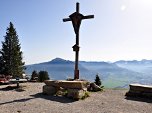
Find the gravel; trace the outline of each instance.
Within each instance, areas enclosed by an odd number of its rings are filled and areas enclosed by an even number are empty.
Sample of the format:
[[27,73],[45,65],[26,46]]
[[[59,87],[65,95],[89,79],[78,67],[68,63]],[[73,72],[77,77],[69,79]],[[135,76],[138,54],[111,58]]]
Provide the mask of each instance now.
[[[152,111],[152,100],[137,98],[126,98],[125,96],[125,92],[126,94],[127,90],[117,90],[107,89],[102,92],[96,92],[90,93],[90,97],[89,97],[84,100],[74,101],[70,99],[64,97],[43,95],[42,92],[42,88],[44,84],[45,83],[24,83],[20,84],[22,88],[17,90],[13,89],[7,89],[8,85],[1,85],[0,88],[0,113],[151,113]],[[14,84],[13,83],[12,87],[16,85]]]

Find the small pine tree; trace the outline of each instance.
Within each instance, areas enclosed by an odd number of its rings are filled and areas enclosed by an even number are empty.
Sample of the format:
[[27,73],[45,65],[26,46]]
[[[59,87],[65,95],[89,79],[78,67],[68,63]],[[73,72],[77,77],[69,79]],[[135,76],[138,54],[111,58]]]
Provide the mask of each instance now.
[[47,71],[40,71],[38,75],[38,81],[40,82],[44,82],[44,80],[49,80],[49,76]]
[[24,73],[25,65],[24,67],[24,62],[22,61],[23,57],[22,59],[22,53],[18,37],[16,30],[14,27],[14,26],[10,21],[10,24],[8,28],[7,29],[6,36],[4,36],[5,39],[3,43],[2,41],[2,49],[0,51],[0,65],[1,65],[0,69],[0,73],[5,75],[9,75],[13,76],[13,78],[17,77],[18,76],[22,78],[22,74]]
[[31,78],[31,80],[35,80],[36,77],[38,77],[38,75],[37,71],[34,70],[32,73]]
[[99,76],[98,75],[97,73],[95,80],[95,83],[96,85],[101,86],[101,84],[102,84]]

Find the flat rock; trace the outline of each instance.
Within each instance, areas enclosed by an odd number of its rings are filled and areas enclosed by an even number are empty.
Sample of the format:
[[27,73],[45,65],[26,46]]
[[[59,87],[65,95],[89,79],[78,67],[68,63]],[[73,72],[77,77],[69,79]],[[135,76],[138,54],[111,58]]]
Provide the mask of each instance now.
[[131,84],[129,85],[130,87],[130,91],[135,92],[141,92],[152,93],[152,86],[151,85],[147,85],[135,84]]
[[53,81],[55,80],[47,80],[43,82],[48,86],[60,87],[70,89],[82,89],[87,87],[88,83],[87,81],[73,81],[59,80]]
[[134,84],[130,84],[130,86],[129,84],[130,88],[128,92],[127,91],[126,96],[139,97],[147,97],[145,98],[149,97],[147,98],[152,98],[152,86],[148,85]]

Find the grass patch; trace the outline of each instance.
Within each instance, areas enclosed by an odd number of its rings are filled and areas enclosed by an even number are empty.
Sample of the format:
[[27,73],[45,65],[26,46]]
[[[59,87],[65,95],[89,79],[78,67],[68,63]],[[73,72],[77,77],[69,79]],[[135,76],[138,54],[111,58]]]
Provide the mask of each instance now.
[[104,88],[114,88],[124,86],[126,83],[127,85],[127,82],[119,79],[120,80],[114,80],[110,78],[108,78],[108,79],[103,81],[103,84]]
[[87,90],[84,95],[85,96],[82,96],[81,100],[83,100],[87,98],[88,97],[90,97],[89,92]]

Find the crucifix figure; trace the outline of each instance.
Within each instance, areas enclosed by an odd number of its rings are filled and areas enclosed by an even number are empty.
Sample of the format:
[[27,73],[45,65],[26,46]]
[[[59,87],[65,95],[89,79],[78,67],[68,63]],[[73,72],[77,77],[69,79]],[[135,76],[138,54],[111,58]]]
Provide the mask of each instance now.
[[79,3],[76,3],[76,12],[75,12],[68,17],[70,18],[67,18],[63,19],[63,22],[72,21],[73,26],[76,36],[76,43],[72,48],[74,49],[72,50],[76,52],[75,57],[75,66],[74,75],[74,79],[79,79],[79,70],[78,66],[79,58],[79,30],[81,22],[83,19],[87,19],[94,18],[94,15],[90,15],[84,16],[80,13],[79,12]]

